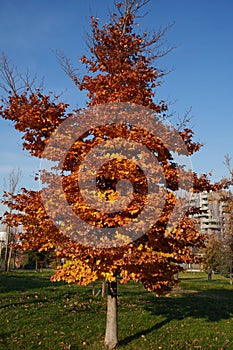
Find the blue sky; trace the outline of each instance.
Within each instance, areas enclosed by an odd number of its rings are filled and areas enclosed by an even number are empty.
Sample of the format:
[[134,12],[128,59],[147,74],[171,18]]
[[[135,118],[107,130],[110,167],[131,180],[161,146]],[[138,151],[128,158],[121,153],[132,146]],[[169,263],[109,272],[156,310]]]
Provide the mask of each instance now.
[[[193,118],[190,125],[194,127],[196,139],[206,144],[201,151],[192,158],[193,169],[199,173],[213,171],[213,180],[220,179],[226,172],[223,163],[225,154],[228,153],[233,156],[232,141],[233,117],[233,94],[232,90],[233,72],[233,23],[232,19],[233,7],[232,0],[152,0],[147,9],[151,12],[139,22],[142,29],[157,29],[175,21],[175,24],[167,34],[166,39],[168,45],[178,47],[158,62],[159,67],[172,71],[165,78],[162,86],[157,93],[157,99],[164,99],[171,103],[171,110],[182,116],[191,106]],[[17,67],[23,73],[28,67],[32,74],[37,74],[39,80],[44,77],[46,89],[63,93],[62,99],[73,106],[85,106],[85,95],[80,93],[64,73],[56,61],[55,50],[63,50],[75,63],[82,55],[87,53],[84,35],[89,26],[89,18],[91,14],[98,16],[103,22],[107,20],[108,11],[112,9],[113,0],[42,0],[38,1],[26,0],[1,0],[0,19],[0,48]],[[0,192],[3,187],[3,179],[14,168],[20,167],[24,174],[20,182],[23,187],[37,187],[33,182],[34,173],[39,167],[39,161],[31,158],[26,152],[21,151],[21,143],[19,133],[15,131],[9,122],[0,120]]]

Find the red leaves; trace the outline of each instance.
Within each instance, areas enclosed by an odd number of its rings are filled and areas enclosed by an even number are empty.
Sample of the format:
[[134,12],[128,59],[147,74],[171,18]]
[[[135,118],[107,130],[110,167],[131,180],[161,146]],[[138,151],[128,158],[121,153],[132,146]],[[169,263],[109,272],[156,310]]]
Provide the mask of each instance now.
[[191,155],[196,152],[199,151],[202,145],[203,144],[193,142],[192,140],[194,132],[190,129],[186,128],[181,132],[180,131],[180,135],[185,143],[185,144],[190,155]]
[[[95,105],[103,103],[119,101],[120,102],[130,102],[148,107],[159,113],[168,109],[164,104],[156,105],[153,101],[154,94],[153,89],[157,84],[156,82],[160,75],[154,67],[150,66],[151,60],[144,55],[144,35],[137,35],[131,31],[134,18],[130,12],[126,17],[120,17],[118,21],[114,18],[110,24],[106,25],[100,30],[97,19],[92,17],[92,29],[94,44],[91,50],[93,55],[89,60],[85,55],[79,60],[86,65],[89,71],[93,73],[100,72],[95,76],[84,76],[79,86],[80,90],[88,90],[87,95],[90,100],[89,105]],[[121,7],[121,2],[116,6]]]
[[40,193],[35,191],[29,191],[24,189],[22,193],[17,195],[5,194],[4,204],[8,206],[11,211],[4,214],[4,222],[11,226],[19,226],[21,242],[20,242],[19,249],[28,250],[53,250],[59,246],[64,244],[70,240],[61,234],[57,229],[52,221],[51,221],[46,212],[41,199]]
[[13,122],[16,129],[24,133],[23,140],[23,148],[29,150],[30,153],[35,156],[40,157],[44,149],[46,141],[52,133],[65,118],[65,112],[68,106],[68,105],[56,101],[56,97],[53,102],[51,96],[43,95],[38,91],[29,95],[26,91],[21,95],[15,94],[9,97],[8,105],[0,110],[0,116]]

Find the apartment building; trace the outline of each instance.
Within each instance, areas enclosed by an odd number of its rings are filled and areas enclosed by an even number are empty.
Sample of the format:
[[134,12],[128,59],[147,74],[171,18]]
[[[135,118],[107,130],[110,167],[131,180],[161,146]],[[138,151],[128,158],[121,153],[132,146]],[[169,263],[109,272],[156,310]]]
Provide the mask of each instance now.
[[0,244],[2,244],[4,246],[6,244],[7,238],[7,233],[5,231],[1,231],[0,234]]
[[199,213],[193,214],[192,217],[196,222],[197,226],[201,233],[210,235],[214,234],[217,238],[221,239],[224,236],[225,226],[226,213],[224,209],[224,203],[218,200],[218,196],[217,193],[204,191],[204,192],[192,194],[189,200],[189,206],[194,207],[200,208]]

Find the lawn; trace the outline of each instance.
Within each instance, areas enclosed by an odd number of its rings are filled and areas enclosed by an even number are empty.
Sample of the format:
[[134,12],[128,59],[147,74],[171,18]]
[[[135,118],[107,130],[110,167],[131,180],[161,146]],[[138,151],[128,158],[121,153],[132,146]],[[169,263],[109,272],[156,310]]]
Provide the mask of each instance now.
[[[207,281],[207,274],[195,273],[180,274],[181,283],[179,287],[172,292],[170,296],[157,298],[154,294],[145,291],[141,285],[133,283],[119,286],[119,349],[131,350],[186,349],[233,349],[233,288],[229,284],[228,280],[218,275],[214,275],[212,281]],[[85,349],[102,350],[104,337],[106,309],[106,301],[99,297],[92,297],[91,287],[82,287],[60,283],[51,283],[49,277],[51,272],[36,273],[32,272],[17,271],[8,273],[0,272],[0,349],[11,350],[33,349],[58,350],[77,350]]]

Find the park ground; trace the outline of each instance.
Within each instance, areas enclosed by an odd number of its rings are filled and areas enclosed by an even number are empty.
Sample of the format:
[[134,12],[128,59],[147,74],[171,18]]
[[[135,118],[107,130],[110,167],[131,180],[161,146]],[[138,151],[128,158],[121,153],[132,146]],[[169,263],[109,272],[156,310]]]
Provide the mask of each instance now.
[[[157,297],[152,293],[147,292],[140,284],[131,283],[127,285],[119,285],[119,349],[132,350],[151,350],[212,349],[216,350],[233,349],[233,288],[229,283],[228,279],[215,274],[212,281],[207,281],[206,273],[185,273],[180,275],[181,284],[167,297]],[[106,300],[101,298],[101,294],[95,297],[92,296],[92,286],[84,287],[62,283],[50,283],[51,270],[39,273],[27,271],[19,271],[7,273],[0,271],[0,350],[33,350],[37,349],[52,350],[82,350],[86,349],[97,350],[103,350],[106,310]],[[100,285],[96,284],[95,289],[97,295]]]

